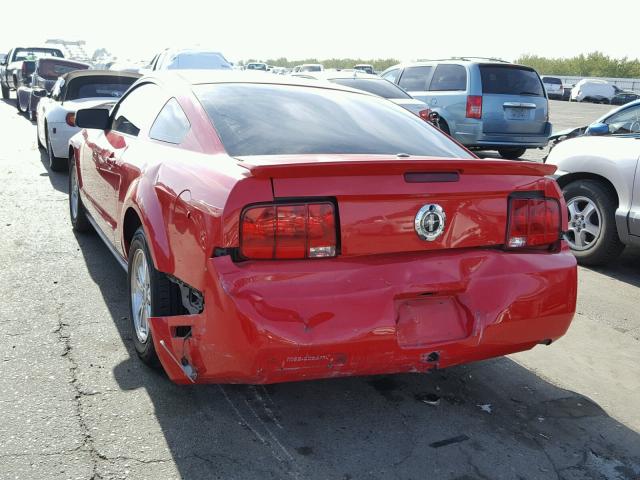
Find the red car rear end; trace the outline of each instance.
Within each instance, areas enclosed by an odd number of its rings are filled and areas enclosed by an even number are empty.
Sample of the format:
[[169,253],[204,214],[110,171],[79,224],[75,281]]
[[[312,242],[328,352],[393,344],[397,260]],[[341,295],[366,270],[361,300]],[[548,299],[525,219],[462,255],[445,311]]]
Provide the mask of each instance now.
[[[171,89],[172,81],[141,80],[124,96],[108,120],[104,112],[79,110],[76,119],[87,127],[112,126],[101,132],[86,130],[72,139],[70,212],[74,228],[85,226],[77,212],[85,212],[128,267],[134,344],[142,360],[152,364],[156,354],[171,379],[178,383],[267,383],[342,376],[424,371],[516,352],[554,341],[565,333],[574,315],[576,300],[576,262],[561,237],[567,223],[565,204],[557,184],[547,177],[555,168],[537,163],[479,159],[420,118],[383,99],[337,86],[303,84],[261,75],[257,80],[242,76],[215,81],[201,76],[181,91]],[[177,296],[162,294],[176,289],[184,308],[172,309]]]

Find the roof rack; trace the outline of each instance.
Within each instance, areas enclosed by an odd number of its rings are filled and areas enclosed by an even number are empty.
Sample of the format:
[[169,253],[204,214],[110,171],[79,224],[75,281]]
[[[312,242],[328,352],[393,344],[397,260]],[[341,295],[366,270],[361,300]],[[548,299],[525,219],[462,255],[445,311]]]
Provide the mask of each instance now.
[[418,62],[439,61],[456,60],[460,60],[469,61],[473,59],[480,60],[485,60],[504,63],[512,63],[505,60],[497,58],[490,57],[474,56],[457,56],[453,57],[439,59],[421,59],[417,60]]

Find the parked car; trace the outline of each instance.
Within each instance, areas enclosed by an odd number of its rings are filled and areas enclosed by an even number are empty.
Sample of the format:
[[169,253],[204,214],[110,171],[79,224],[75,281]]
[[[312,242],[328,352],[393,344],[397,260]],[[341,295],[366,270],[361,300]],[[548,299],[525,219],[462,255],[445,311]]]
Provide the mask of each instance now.
[[319,64],[304,64],[302,65],[301,65],[298,71],[299,72],[319,72],[324,70],[324,69],[323,65]]
[[640,136],[640,132],[621,135],[601,136],[584,136],[563,142],[551,151],[545,163],[558,167],[554,175],[562,189],[567,204],[569,223],[565,237],[579,263],[587,265],[604,265],[615,259],[627,245],[640,245]]
[[124,93],[141,76],[135,73],[117,72],[106,70],[77,70],[61,76],[54,85],[50,95],[41,99],[37,107],[37,142],[39,147],[46,149],[50,168],[55,171],[60,171],[66,169],[69,155],[69,139],[80,130],[75,124],[75,113],[80,108],[104,108],[109,110]]
[[55,48],[39,47],[15,47],[9,51],[0,66],[0,86],[3,99],[8,99],[11,90],[16,90],[18,86],[18,72],[22,70],[22,62],[27,59],[34,60],[42,56],[50,56],[62,58],[64,56],[61,50]]
[[399,372],[421,372],[510,353],[553,342],[567,331],[576,307],[576,261],[560,237],[566,225],[565,206],[556,183],[547,177],[555,168],[541,163],[480,159],[414,115],[384,99],[335,84],[316,84],[307,80],[243,72],[191,72],[142,78],[122,97],[110,113],[102,109],[82,109],[76,113],[76,124],[84,129],[71,139],[69,204],[72,226],[77,232],[95,227],[127,273],[133,346],[142,360],[153,364],[159,359],[170,379],[179,383],[265,383]]
[[541,77],[541,78],[549,99],[556,99],[561,100],[564,95],[564,90],[562,82],[560,78],[548,76]]
[[375,72],[373,66],[369,64],[358,64],[353,67],[354,70],[359,70],[369,74],[375,74]]
[[21,85],[16,92],[16,103],[19,111],[28,113],[31,119],[35,120],[39,100],[43,97],[47,96],[52,90],[58,78],[66,73],[77,70],[85,70],[89,68],[89,65],[85,63],[56,57],[43,57],[36,60],[31,82],[27,85]]
[[266,71],[269,69],[268,68],[267,64],[260,62],[251,62],[246,64],[245,69],[248,70],[262,71]]
[[552,129],[548,119],[548,102],[542,82],[536,71],[529,67],[491,60],[469,58],[418,62],[392,66],[382,73],[382,77],[399,85],[413,97],[425,102],[431,110],[439,114],[443,130],[464,145],[472,149],[483,150],[497,150],[503,158],[517,158],[523,155],[527,148],[540,148],[546,146]]
[[621,107],[613,109],[597,119],[589,125],[555,132],[549,137],[553,149],[559,142],[584,135],[593,136],[628,134],[631,133],[640,133],[640,100],[629,103]]
[[372,75],[354,70],[348,71],[326,70],[321,72],[298,73],[293,76],[304,78],[327,81],[352,88],[368,92],[387,99],[401,106],[411,112],[419,116],[426,121],[430,121],[430,110],[424,102],[413,98],[398,86],[376,75]]
[[640,99],[640,95],[635,93],[623,90],[614,85],[615,94],[610,103],[613,105],[624,105],[633,101]]
[[614,86],[604,80],[590,79],[582,79],[572,88],[570,101],[600,103],[610,103],[616,93]]
[[209,70],[232,70],[232,65],[220,52],[200,49],[178,49],[170,48],[164,50],[155,56],[150,63],[147,69],[152,71],[163,70],[202,69]]

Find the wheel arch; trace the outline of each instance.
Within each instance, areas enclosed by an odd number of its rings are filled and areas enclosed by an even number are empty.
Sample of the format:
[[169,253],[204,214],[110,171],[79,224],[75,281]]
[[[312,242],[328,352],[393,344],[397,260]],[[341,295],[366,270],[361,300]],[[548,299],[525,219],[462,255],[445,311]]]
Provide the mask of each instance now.
[[598,174],[587,172],[577,172],[575,173],[569,173],[558,178],[557,181],[561,189],[563,189],[569,184],[575,181],[584,180],[594,180],[604,185],[615,197],[617,205],[620,206],[620,196],[613,183],[605,177]]

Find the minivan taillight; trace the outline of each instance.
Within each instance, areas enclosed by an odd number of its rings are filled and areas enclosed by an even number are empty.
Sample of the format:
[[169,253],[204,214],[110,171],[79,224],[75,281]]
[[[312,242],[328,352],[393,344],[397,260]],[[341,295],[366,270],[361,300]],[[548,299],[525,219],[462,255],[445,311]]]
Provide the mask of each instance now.
[[334,205],[328,202],[312,203],[272,204],[255,206],[245,209],[241,216],[240,235],[240,253],[243,258],[250,259],[295,259],[335,257],[337,248],[336,241],[336,226]]
[[482,96],[469,95],[467,96],[466,111],[466,118],[482,119]]
[[552,244],[561,238],[561,221],[560,204],[557,199],[540,197],[525,198],[512,196],[509,200],[509,209],[508,213],[509,223],[507,231],[506,246],[513,249],[517,248],[538,247]]

